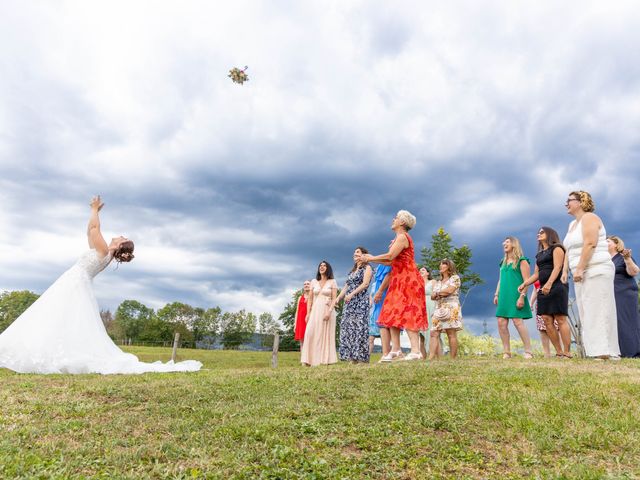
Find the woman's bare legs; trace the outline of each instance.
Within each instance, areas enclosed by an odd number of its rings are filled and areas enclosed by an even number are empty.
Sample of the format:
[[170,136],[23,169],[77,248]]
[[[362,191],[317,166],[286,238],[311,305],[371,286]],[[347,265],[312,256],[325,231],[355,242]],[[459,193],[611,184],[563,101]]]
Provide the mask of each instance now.
[[450,348],[449,354],[451,359],[455,359],[457,356],[458,347],[457,330],[455,329],[445,329],[448,338],[449,346],[449,350]]
[[380,329],[380,335],[382,346],[382,355],[385,356],[389,354],[391,350],[391,338],[390,334],[389,329],[382,327]]
[[571,341],[571,333],[567,317],[562,315],[558,315],[554,317],[558,324],[560,337],[562,342],[563,350],[563,354],[568,357],[571,357],[570,351]]
[[513,318],[513,323],[517,330],[524,344],[525,358],[531,358],[532,356],[530,337],[526,325],[522,319],[518,318]]
[[425,335],[426,337],[426,331],[425,334],[421,334],[419,335],[420,347],[420,352],[424,360],[427,358],[426,344],[426,340]]
[[545,358],[550,358],[551,355],[550,350],[550,344],[549,337],[546,333],[545,331],[539,331],[543,350]]
[[553,345],[556,351],[556,356],[562,356],[563,354],[562,346],[560,343],[560,339],[558,333],[555,328],[554,323],[554,317],[551,315],[542,315],[543,321],[544,319],[546,329],[546,333],[549,339]]
[[498,317],[498,329],[499,333],[503,346],[503,356],[511,357],[510,340],[510,336],[508,326],[508,318]]
[[[409,330],[407,330],[407,334],[409,338],[411,347],[411,353],[420,354],[420,345],[419,347],[420,342],[419,338],[420,336],[419,331]],[[399,341],[398,344],[399,346]]]
[[400,341],[400,335],[401,331],[400,329],[395,327],[392,327],[388,330],[390,330],[391,344],[391,348],[394,350],[389,350],[401,355],[402,351]]
[[438,356],[439,356],[440,342],[440,332],[434,330],[430,331],[429,350],[429,360],[432,360]]

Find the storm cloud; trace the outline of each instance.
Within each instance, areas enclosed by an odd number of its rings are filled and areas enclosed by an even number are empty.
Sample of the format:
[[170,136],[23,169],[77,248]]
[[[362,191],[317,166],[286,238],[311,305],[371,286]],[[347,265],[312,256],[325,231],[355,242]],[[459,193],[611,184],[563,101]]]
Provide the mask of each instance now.
[[[551,225],[563,235],[569,220],[563,206],[567,193],[577,188],[591,191],[609,232],[619,234],[633,248],[640,243],[635,194],[640,188],[640,64],[632,59],[632,46],[640,44],[640,12],[634,2],[394,2],[235,2],[229,5],[195,2],[74,2],[40,3],[2,2],[0,16],[0,289],[42,291],[86,249],[85,226],[90,196],[100,193],[106,203],[101,222],[107,236],[124,234],[136,240],[136,261],[100,275],[95,284],[100,305],[112,309],[129,297],[156,308],[177,299],[197,306],[279,313],[295,288],[314,274],[319,260],[328,259],[343,282],[356,244],[381,253],[393,236],[388,226],[397,209],[409,209],[419,218],[413,236],[418,248],[426,245],[439,226],[451,232],[455,243],[472,247],[474,267],[488,283],[472,290],[464,306],[469,328],[479,333],[482,319],[493,317],[491,301],[504,235],[518,235],[531,259],[535,253],[535,234],[540,225]],[[240,87],[226,77],[229,68],[247,66],[250,81]]]

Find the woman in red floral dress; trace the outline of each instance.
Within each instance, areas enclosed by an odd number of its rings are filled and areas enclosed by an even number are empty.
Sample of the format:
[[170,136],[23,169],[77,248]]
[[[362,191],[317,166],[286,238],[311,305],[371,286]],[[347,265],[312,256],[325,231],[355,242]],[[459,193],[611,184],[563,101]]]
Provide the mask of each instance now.
[[294,334],[294,340],[300,342],[300,349],[302,350],[303,343],[306,327],[307,304],[309,295],[311,288],[308,280],[303,283],[303,290],[298,300],[295,318],[296,320]]
[[390,279],[386,297],[377,324],[390,330],[393,349],[382,361],[389,361],[403,356],[400,346],[400,333],[402,329],[406,329],[411,345],[411,353],[406,356],[405,360],[417,360],[422,359],[419,349],[419,331],[425,331],[428,325],[425,298],[425,285],[415,262],[413,241],[407,232],[416,225],[416,217],[406,210],[400,210],[392,222],[391,228],[397,234],[387,253],[377,256],[365,255],[366,261],[379,263],[391,266]]

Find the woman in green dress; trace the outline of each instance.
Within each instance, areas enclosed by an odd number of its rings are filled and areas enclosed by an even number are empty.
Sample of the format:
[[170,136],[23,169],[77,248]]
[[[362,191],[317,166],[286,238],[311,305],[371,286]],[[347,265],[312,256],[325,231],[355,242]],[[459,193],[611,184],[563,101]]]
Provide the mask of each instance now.
[[518,288],[530,274],[530,260],[524,256],[519,240],[509,235],[503,242],[504,257],[500,263],[500,275],[493,301],[497,306],[496,315],[498,322],[498,328],[503,346],[503,359],[511,358],[510,336],[509,329],[509,319],[512,319],[524,345],[524,358],[528,359],[532,358],[530,338],[527,328],[522,320],[532,318],[532,313],[527,296],[527,291],[519,292]]

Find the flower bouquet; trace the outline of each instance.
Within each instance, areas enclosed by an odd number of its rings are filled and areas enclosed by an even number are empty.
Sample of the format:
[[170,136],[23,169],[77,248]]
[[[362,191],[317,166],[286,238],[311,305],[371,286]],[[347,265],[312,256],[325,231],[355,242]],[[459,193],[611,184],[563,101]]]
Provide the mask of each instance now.
[[250,79],[246,73],[247,67],[246,65],[243,70],[236,67],[232,68],[229,72],[228,78],[229,76],[234,83],[242,84]]

